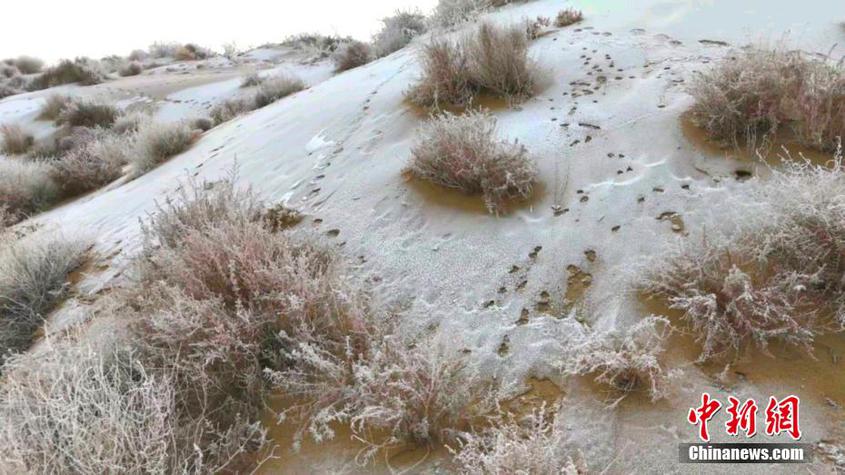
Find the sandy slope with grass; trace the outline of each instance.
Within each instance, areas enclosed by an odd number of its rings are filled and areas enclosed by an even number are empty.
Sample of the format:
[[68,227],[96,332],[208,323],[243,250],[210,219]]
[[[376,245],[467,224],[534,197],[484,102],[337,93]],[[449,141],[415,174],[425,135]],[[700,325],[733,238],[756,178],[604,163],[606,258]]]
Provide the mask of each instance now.
[[[844,53],[845,33],[838,24],[845,13],[835,2],[809,1],[792,7],[768,8],[768,2],[754,1],[735,8],[728,2],[649,2],[635,9],[626,2],[582,2],[586,21],[566,28],[552,28],[531,44],[530,51],[542,73],[537,95],[521,104],[492,110],[503,138],[520,140],[537,163],[540,184],[530,202],[513,204],[499,216],[486,213],[482,200],[412,181],[402,175],[417,130],[426,118],[404,101],[404,93],[419,75],[415,52],[422,41],[370,64],[332,77],[326,64],[313,66],[290,62],[272,67],[300,73],[310,88],[206,132],[191,149],[134,180],[104,189],[30,219],[23,225],[60,226],[67,233],[95,235],[98,261],[79,285],[79,293],[93,295],[126,276],[128,260],[140,250],[139,220],[191,178],[218,180],[237,163],[239,182],[270,202],[282,202],[307,214],[302,226],[315,229],[356,263],[382,299],[402,310],[403,331],[435,335],[442,344],[464,350],[485,375],[498,378],[516,394],[528,389],[527,378],[552,380],[561,390],[567,443],[580,450],[592,468],[612,473],[694,471],[699,467],[677,465],[677,442],[694,442],[695,429],[686,422],[686,413],[705,390],[724,401],[731,393],[764,401],[771,395],[799,394],[805,443],[843,439],[843,344],[841,335],[818,343],[816,361],[787,348],[773,348],[778,360],[753,352],[726,373],[722,367],[692,364],[696,355],[687,335],[670,340],[669,367],[678,369],[668,398],[653,404],[646,395],[633,394],[609,409],[616,396],[580,378],[563,378],[555,368],[564,350],[581,339],[587,328],[608,330],[628,327],[651,312],[632,295],[614,295],[613,285],[640,257],[656,253],[667,241],[687,238],[721,211],[707,206],[746,185],[734,173],[750,164],[698,146],[684,132],[682,116],[692,102],[684,87],[692,75],[751,41],[777,42],[787,30],[786,44],[812,51]],[[183,77],[164,74],[121,79],[91,88],[65,88],[74,94],[106,93],[129,101],[156,101],[162,121],[191,117],[238,90],[235,71],[212,74],[189,72]],[[33,120],[47,90],[0,100],[0,121],[24,122],[40,135],[46,126]],[[569,2],[545,0],[505,7],[484,17],[504,24],[542,15],[552,17]],[[282,447],[282,463],[306,464],[327,455],[323,450],[290,457]],[[54,316],[53,329],[73,320],[74,304],[68,304]],[[759,466],[758,472],[789,472],[789,466]],[[832,471],[819,455],[813,469]],[[434,470],[438,458],[430,456],[422,466]],[[348,460],[320,461],[348,467]]]

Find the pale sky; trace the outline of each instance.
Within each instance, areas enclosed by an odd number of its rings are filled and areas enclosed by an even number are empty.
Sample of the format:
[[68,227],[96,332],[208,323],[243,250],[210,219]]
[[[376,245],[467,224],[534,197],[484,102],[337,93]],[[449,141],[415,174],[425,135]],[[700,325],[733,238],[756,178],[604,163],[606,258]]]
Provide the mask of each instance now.
[[275,1],[241,0],[216,1],[200,0],[135,0],[131,2],[114,0],[3,0],[3,17],[0,21],[0,59],[25,54],[39,57],[49,62],[82,55],[97,58],[112,54],[126,56],[132,49],[144,49],[153,41],[191,42],[218,50],[226,43],[234,42],[242,49],[270,42],[279,42],[289,35],[303,32],[348,35],[367,41],[380,27],[379,19],[389,15],[398,9],[418,8],[428,15],[438,0],[279,0]]

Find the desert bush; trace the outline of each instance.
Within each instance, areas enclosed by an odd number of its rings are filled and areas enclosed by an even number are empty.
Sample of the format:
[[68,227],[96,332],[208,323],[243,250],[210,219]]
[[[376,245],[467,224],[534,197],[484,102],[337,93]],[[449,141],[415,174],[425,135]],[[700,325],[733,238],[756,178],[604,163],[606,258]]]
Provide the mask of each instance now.
[[149,114],[142,112],[136,111],[130,113],[118,115],[111,127],[111,131],[117,134],[124,135],[130,135],[136,133],[142,126],[144,124],[150,120]]
[[50,94],[45,100],[45,104],[41,107],[38,119],[41,120],[52,120],[54,121],[58,119],[60,115],[70,103],[72,99],[67,96],[58,94]]
[[100,83],[104,80],[104,76],[101,71],[99,65],[94,61],[87,58],[77,58],[74,60],[63,60],[58,64],[46,69],[29,83],[29,90],[38,90],[70,83],[78,83],[81,85],[91,85]]
[[2,152],[10,155],[19,154],[24,154],[31,148],[34,143],[34,137],[29,133],[24,131],[23,128],[16,124],[3,124],[0,128],[0,135],[2,135]]
[[204,132],[209,130],[215,126],[214,121],[210,118],[203,117],[199,117],[194,119],[190,121],[191,127],[194,129],[199,130]]
[[582,12],[573,8],[568,8],[563,10],[559,11],[555,19],[555,25],[558,27],[565,27],[579,22],[583,20],[583,16]]
[[69,239],[59,235],[49,236],[42,233],[28,236],[9,245],[0,251],[0,331],[0,363],[11,352],[18,352],[27,349],[35,333],[54,306],[65,294],[68,288],[67,279],[69,274],[83,262],[88,244],[80,240]]
[[254,109],[254,101],[246,97],[239,97],[226,100],[214,106],[210,112],[210,116],[216,125],[229,121],[238,116],[248,112]]
[[526,198],[530,196],[537,174],[535,166],[523,145],[496,140],[496,120],[486,113],[472,112],[462,116],[447,113],[434,119],[421,130],[411,152],[413,158],[405,171],[412,176],[471,194],[479,193],[483,195],[486,206],[491,213],[501,211],[506,200],[513,198]]
[[11,96],[23,93],[24,91],[21,89],[13,86],[7,83],[0,83],[0,99]]
[[480,91],[516,99],[526,98],[533,93],[535,78],[534,66],[528,57],[528,40],[525,30],[515,26],[504,28],[483,23],[471,34],[464,37],[456,43],[445,40],[435,40],[423,49],[421,59],[423,72],[422,79],[407,92],[408,100],[420,106],[438,108],[442,106],[468,104]]
[[182,46],[177,43],[169,42],[153,42],[148,48],[149,56],[157,59],[162,58],[174,57],[177,50]]
[[293,227],[301,222],[304,217],[299,211],[288,207],[282,202],[267,209],[264,214],[264,220],[265,224],[271,231],[276,232]]
[[32,212],[39,211],[54,203],[58,193],[58,187],[52,179],[52,167],[45,162],[16,160],[0,160],[0,204],[5,205],[10,212],[21,219]]
[[151,55],[145,51],[140,49],[136,49],[131,52],[128,56],[128,60],[136,62],[141,62],[147,59]]
[[253,71],[243,77],[241,83],[240,87],[244,88],[248,87],[257,86],[263,83],[264,79],[257,71]]
[[137,61],[131,61],[123,67],[119,69],[119,75],[125,77],[139,75],[143,71],[143,67],[141,63]]
[[432,22],[436,25],[445,28],[451,27],[460,23],[473,19],[481,12],[491,6],[489,0],[439,0],[437,5],[432,15]]
[[418,11],[396,11],[394,15],[386,18],[382,19],[383,26],[373,39],[373,46],[376,56],[381,57],[386,56],[405,47],[413,38],[423,33],[427,30],[426,19],[424,15]]
[[709,234],[697,240],[670,248],[649,262],[641,273],[643,280],[634,288],[666,302],[669,307],[682,312],[682,318],[702,345],[701,360],[728,356],[752,343],[765,350],[769,342],[774,340],[810,349],[816,335],[828,331],[840,331],[845,323],[845,285],[842,280],[845,269],[845,259],[841,251],[845,242],[845,200],[845,180],[841,155],[827,167],[788,161],[766,181],[753,181],[724,204],[735,227],[724,232],[711,228]]
[[14,60],[14,65],[21,73],[26,74],[34,74],[40,72],[44,64],[43,61],[37,58],[28,56],[20,56]]
[[117,108],[110,104],[98,103],[90,101],[76,100],[71,100],[65,106],[56,119],[57,124],[73,127],[82,127],[93,128],[97,127],[108,128],[112,126],[120,114]]
[[588,472],[585,466],[567,448],[567,430],[563,423],[543,406],[522,417],[511,414],[501,414],[492,425],[478,433],[462,433],[460,444],[453,451],[460,473],[489,475],[512,474],[537,475],[546,474],[576,475]]
[[370,62],[373,56],[371,47],[366,43],[355,40],[342,43],[332,55],[332,61],[334,62],[336,71],[341,72],[361,66]]
[[322,58],[328,57],[333,53],[343,44],[353,41],[351,37],[341,37],[334,35],[329,36],[318,34],[305,33],[289,37],[282,42],[283,45],[301,50],[311,51],[316,56]]
[[301,80],[293,76],[276,76],[278,77],[269,78],[263,81],[254,95],[254,108],[260,108],[270,104],[289,95],[304,89],[305,85]]
[[525,27],[526,37],[531,40],[539,38],[547,28],[551,25],[551,21],[548,17],[538,16],[533,20],[525,19]]
[[691,119],[713,138],[736,146],[744,140],[750,148],[756,146],[761,139],[776,133],[785,126],[793,133],[792,139],[801,144],[823,150],[836,150],[837,138],[845,135],[845,78],[842,63],[832,63],[827,59],[813,58],[803,53],[752,48],[733,58],[728,58],[710,71],[697,75],[689,91],[696,100],[691,109]]
[[0,64],[0,75],[6,78],[11,78],[20,75],[20,72],[16,66],[3,63],[4,64]]
[[489,23],[481,23],[475,34],[464,39],[464,43],[471,80],[477,87],[501,96],[518,97],[527,97],[531,95],[534,84],[533,66],[528,57],[528,39],[524,31],[516,27],[499,27]]
[[158,123],[146,123],[138,132],[136,138],[136,145],[130,158],[133,169],[131,174],[136,177],[141,175],[154,168],[171,157],[188,149],[195,139],[193,131],[187,123],[164,124]]
[[100,136],[88,142],[81,146],[75,147],[52,162],[53,168],[53,179],[59,186],[64,196],[70,197],[79,195],[99,188],[113,181],[121,176],[123,166],[127,158],[128,140],[124,137],[100,134]]
[[587,332],[585,340],[566,349],[562,362],[562,371],[568,375],[592,375],[596,382],[607,385],[624,395],[636,390],[646,390],[654,401],[665,397],[668,391],[667,384],[668,375],[661,365],[659,358],[665,350],[665,340],[670,330],[670,324],[665,318],[650,316],[623,331],[600,333]]
[[464,104],[471,101],[475,93],[475,87],[471,80],[467,66],[467,59],[464,51],[446,40],[434,40],[422,49],[421,58],[423,76],[421,80],[407,92],[407,97],[411,102],[424,107],[437,107],[441,105],[458,104]]
[[173,412],[174,388],[167,379],[152,374],[143,367],[131,351],[109,351],[103,354],[84,344],[54,343],[47,350],[16,356],[6,363],[7,376],[0,390],[0,460],[0,471],[8,473],[67,473],[93,474],[121,472],[126,473],[164,473],[170,470],[169,450],[175,431]]

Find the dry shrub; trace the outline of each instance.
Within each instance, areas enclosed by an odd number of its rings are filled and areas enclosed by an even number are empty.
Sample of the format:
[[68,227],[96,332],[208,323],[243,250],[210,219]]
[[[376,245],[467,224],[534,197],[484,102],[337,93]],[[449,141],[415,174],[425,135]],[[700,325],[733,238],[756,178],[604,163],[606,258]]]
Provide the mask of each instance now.
[[124,137],[102,134],[79,146],[73,148],[52,162],[53,168],[53,179],[60,187],[63,194],[67,197],[77,196],[99,188],[119,178],[122,174],[122,167],[126,163],[128,150],[131,145],[128,139]]
[[77,58],[74,60],[63,60],[58,64],[48,68],[30,82],[29,90],[38,90],[70,83],[78,83],[81,85],[91,85],[101,83],[105,78],[98,64],[94,61],[87,58]]
[[130,160],[133,168],[132,175],[136,177],[141,175],[154,168],[168,159],[188,149],[195,140],[195,134],[189,125],[183,122],[171,124],[151,123],[143,124],[137,135],[134,149]]
[[265,80],[257,71],[253,71],[243,77],[241,83],[240,87],[243,88],[257,86],[261,84]]
[[0,471],[7,473],[165,473],[175,469],[170,462],[172,439],[178,430],[173,415],[174,388],[167,378],[149,373],[131,351],[96,351],[86,345],[73,342],[50,343],[47,348],[31,354],[20,354],[6,362],[6,378],[0,388]]
[[58,235],[48,236],[43,233],[28,236],[3,248],[0,252],[0,364],[9,352],[19,352],[28,348],[36,331],[58,301],[62,299],[68,288],[67,278],[69,274],[83,262],[86,253],[87,243]]
[[382,19],[383,26],[373,39],[373,46],[376,56],[381,57],[386,56],[405,47],[413,38],[425,32],[427,29],[425,16],[418,11],[400,11],[395,12],[393,16]]
[[583,15],[581,11],[570,7],[566,9],[559,11],[556,17],[555,22],[556,27],[565,27],[579,22],[583,20]]
[[119,115],[115,120],[111,127],[111,131],[120,135],[130,135],[139,131],[143,125],[150,120],[149,114],[137,111],[126,114]]
[[785,127],[790,129],[796,142],[807,146],[830,151],[836,149],[838,137],[845,135],[845,77],[842,63],[811,57],[804,53],[775,50],[749,49],[735,58],[726,59],[713,69],[696,77],[690,89],[695,101],[691,111],[693,121],[715,139],[734,145],[744,140],[751,147],[757,146],[759,141]]
[[373,54],[370,46],[364,42],[353,40],[344,43],[339,46],[332,56],[336,71],[340,72],[355,68],[366,64],[372,61]]
[[24,154],[31,148],[34,143],[34,139],[33,135],[24,131],[18,124],[5,124],[0,127],[0,135],[2,135],[2,152],[9,155]]
[[430,121],[421,131],[412,150],[412,160],[406,170],[412,176],[471,194],[479,193],[483,195],[486,206],[490,212],[500,212],[508,199],[530,197],[536,179],[537,171],[525,148],[516,142],[512,143],[496,140],[496,120],[488,114],[481,112],[472,112],[462,116],[447,113]]
[[119,69],[119,75],[123,77],[133,76],[141,74],[143,68],[142,64],[138,61],[131,61],[123,67]]
[[41,120],[50,120],[54,121],[58,119],[60,115],[72,101],[70,97],[58,94],[50,94],[45,100],[45,104],[41,107],[38,119]]
[[28,56],[20,56],[14,60],[14,65],[21,73],[26,74],[34,74],[40,72],[45,62],[37,58]]
[[264,80],[260,85],[254,96],[254,104],[255,108],[260,108],[270,104],[296,92],[303,90],[305,86],[301,80],[293,76],[286,76],[282,75]]
[[204,117],[200,117],[194,119],[190,121],[191,127],[196,130],[199,130],[203,132],[207,131],[214,127],[214,122],[212,119]]
[[17,87],[11,85],[7,83],[0,83],[0,99],[11,96],[23,93],[25,91]]
[[444,28],[448,28],[472,19],[477,17],[483,11],[491,6],[490,0],[439,0],[432,16],[432,22],[437,26]]
[[254,110],[255,101],[250,98],[244,97],[239,97],[226,100],[214,106],[210,112],[210,116],[214,123],[218,125],[233,119],[238,116]]
[[461,436],[461,444],[453,451],[460,473],[489,475],[512,474],[535,475],[549,474],[574,475],[589,473],[577,456],[573,458],[567,447],[567,427],[543,406],[524,417],[519,417],[512,414],[502,414],[492,426],[476,434],[466,433]]
[[703,347],[700,358],[704,360],[740,351],[751,341],[764,350],[771,340],[778,340],[810,350],[815,336],[822,332],[842,329],[845,323],[845,253],[845,177],[840,154],[828,168],[790,160],[767,181],[754,181],[745,189],[730,198],[722,209],[730,209],[737,228],[722,234],[715,230],[698,240],[670,249],[650,262],[636,289],[665,300],[671,308],[683,311],[683,321],[689,325]]
[[535,82],[535,68],[528,56],[528,38],[524,29],[514,26],[505,28],[483,23],[471,34],[454,43],[447,40],[436,40],[423,49],[421,58],[423,75],[419,82],[408,92],[408,100],[420,106],[437,108],[443,105],[466,105],[481,91],[514,99],[523,99],[532,95]]
[[21,74],[18,68],[13,65],[2,63],[4,64],[0,64],[0,75],[6,78],[12,78]]
[[264,220],[266,225],[271,231],[276,232],[293,227],[300,223],[304,217],[300,212],[281,203],[267,209],[264,214]]
[[41,210],[54,203],[59,194],[58,187],[52,178],[52,168],[49,164],[38,161],[10,160],[0,160],[0,204],[7,207],[9,212],[21,219],[28,214]]
[[568,375],[593,375],[596,382],[607,385],[624,395],[634,390],[646,390],[654,401],[667,396],[667,375],[660,363],[659,358],[665,350],[665,340],[670,328],[669,321],[661,317],[651,316],[644,319],[622,332],[596,333],[588,334],[584,341],[567,349],[562,362],[563,372]]
[[128,56],[128,60],[138,62],[146,61],[145,60],[151,55],[145,51],[141,49],[136,49],[131,52]]
[[120,114],[116,107],[110,104],[105,104],[88,101],[76,100],[71,100],[65,106],[56,120],[57,124],[73,127],[85,127],[90,128],[99,127],[108,128],[112,126]]
[[518,97],[526,97],[531,95],[534,82],[533,66],[528,57],[528,39],[524,31],[515,27],[503,28],[487,23],[482,23],[475,34],[464,39],[464,48],[466,52],[470,74],[473,83],[480,88],[501,96]]
[[328,57],[333,53],[343,44],[353,41],[351,37],[340,37],[335,35],[329,36],[320,34],[304,33],[288,37],[283,41],[282,45],[309,52],[314,56],[318,58],[324,58]]
[[552,21],[547,17],[539,16],[533,20],[525,19],[526,38],[533,40],[539,38],[543,33],[550,25]]

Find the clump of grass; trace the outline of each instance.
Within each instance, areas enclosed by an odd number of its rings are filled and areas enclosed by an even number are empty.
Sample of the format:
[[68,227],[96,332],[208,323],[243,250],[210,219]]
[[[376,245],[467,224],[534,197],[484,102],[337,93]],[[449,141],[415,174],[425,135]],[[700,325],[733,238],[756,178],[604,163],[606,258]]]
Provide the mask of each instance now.
[[120,135],[130,135],[139,131],[143,124],[150,120],[149,114],[135,111],[130,113],[118,115],[111,127],[111,131]]
[[119,69],[119,75],[123,77],[135,76],[140,74],[143,70],[143,65],[138,61],[131,61]]
[[9,212],[20,219],[29,214],[43,209],[54,203],[59,193],[58,187],[52,179],[52,168],[49,164],[38,161],[10,160],[0,160],[0,205],[6,206]]
[[16,66],[8,64],[2,63],[0,66],[0,75],[8,79],[20,75],[20,72]]
[[228,99],[214,106],[210,112],[210,116],[216,125],[226,122],[233,119],[254,109],[254,101],[246,97],[239,97],[237,98]]
[[194,129],[199,130],[204,132],[209,130],[215,126],[214,121],[210,118],[203,117],[199,117],[194,119],[190,121],[191,127]]
[[462,434],[460,443],[456,448],[451,450],[455,455],[454,460],[460,468],[461,473],[492,475],[511,473],[530,474],[556,474],[575,475],[588,472],[583,463],[567,449],[568,431],[562,422],[543,406],[522,417],[511,414],[501,414],[493,425],[476,434],[468,433]]
[[110,104],[99,103],[88,101],[72,100],[67,103],[59,114],[56,120],[56,124],[65,125],[72,127],[82,127],[93,128],[97,127],[108,128],[112,126],[120,114],[116,107]]
[[45,102],[40,111],[38,118],[40,120],[50,120],[54,121],[58,119],[60,115],[67,107],[71,103],[71,99],[67,96],[58,94],[50,94],[45,100]]
[[136,146],[130,159],[132,166],[132,175],[136,177],[145,173],[172,157],[181,153],[189,148],[195,139],[195,134],[187,123],[164,124],[158,123],[146,123],[138,132],[136,138]]
[[260,108],[270,104],[301,90],[305,88],[304,83],[298,78],[291,76],[280,76],[266,79],[258,88],[254,97],[254,104],[255,108]]
[[433,23],[437,26],[444,28],[448,28],[472,19],[491,6],[490,0],[439,0],[431,18]]
[[412,149],[412,159],[406,170],[411,176],[470,194],[482,194],[489,212],[498,212],[502,210],[506,201],[515,198],[527,198],[531,195],[537,174],[535,166],[523,145],[496,140],[496,120],[486,113],[472,112],[462,116],[447,113],[434,119],[422,129]]
[[373,54],[370,46],[364,42],[353,40],[341,44],[333,54],[332,59],[335,65],[336,71],[340,72],[355,68],[366,64],[372,61]]
[[771,341],[780,341],[810,350],[816,335],[828,331],[840,331],[845,325],[845,285],[842,280],[845,264],[841,250],[845,242],[845,201],[845,180],[841,155],[828,167],[814,166],[807,163],[787,161],[782,169],[774,170],[771,178],[763,182],[754,181],[724,204],[737,228],[723,234],[711,229],[710,234],[690,243],[670,249],[653,259],[638,277],[637,290],[665,301],[669,307],[682,312],[682,319],[702,345],[701,360],[733,355],[752,343],[764,350]]
[[667,375],[660,363],[659,358],[665,350],[665,340],[670,328],[669,321],[661,317],[651,316],[640,321],[623,332],[597,333],[588,333],[584,341],[569,348],[564,356],[562,368],[566,375],[593,375],[596,382],[607,385],[624,395],[636,390],[646,390],[654,401],[665,397],[667,390]]
[[87,58],[77,58],[74,60],[63,60],[57,65],[47,68],[38,76],[31,81],[29,88],[32,90],[38,90],[65,84],[76,83],[83,85],[91,85],[101,83],[105,78],[96,62]]
[[276,232],[290,228],[300,223],[303,219],[302,213],[285,205],[280,203],[267,209],[264,215],[264,220],[267,226],[271,231]]
[[701,127],[714,139],[737,146],[744,141],[750,147],[756,146],[761,140],[783,129],[789,129],[793,135],[792,139],[801,144],[822,150],[831,151],[837,149],[837,138],[845,135],[845,78],[841,62],[833,63],[827,59],[812,58],[804,53],[756,49],[744,51],[736,57],[727,59],[711,70],[696,77],[690,89],[695,101],[691,111],[692,121]]
[[408,99],[419,106],[436,108],[452,105],[466,105],[481,91],[516,99],[528,97],[533,94],[536,73],[533,64],[528,57],[528,40],[525,30],[515,26],[504,28],[483,22],[474,32],[455,43],[447,40],[436,40],[422,50],[423,77],[407,94]]
[[583,15],[581,11],[570,7],[566,9],[559,11],[555,19],[555,25],[558,27],[565,27],[579,22],[583,20]]
[[34,144],[34,139],[33,135],[23,130],[23,128],[16,124],[5,124],[0,127],[0,135],[2,135],[2,151],[8,155],[22,154],[26,153]]
[[0,363],[6,358],[9,352],[19,352],[28,348],[35,333],[54,306],[65,294],[68,288],[67,279],[69,274],[83,263],[86,253],[87,243],[58,235],[50,236],[41,233],[28,236],[5,247],[0,253]]
[[11,96],[23,93],[24,90],[6,83],[0,83],[0,99]]
[[122,167],[126,163],[128,151],[131,145],[129,140],[125,137],[101,134],[80,146],[75,147],[52,162],[54,182],[58,184],[63,194],[68,197],[76,196],[99,188],[119,178],[122,174]]
[[383,26],[373,39],[373,46],[376,56],[381,57],[386,56],[405,47],[415,37],[423,33],[427,30],[426,19],[424,15],[418,11],[400,11],[395,12],[393,16],[382,19]]

